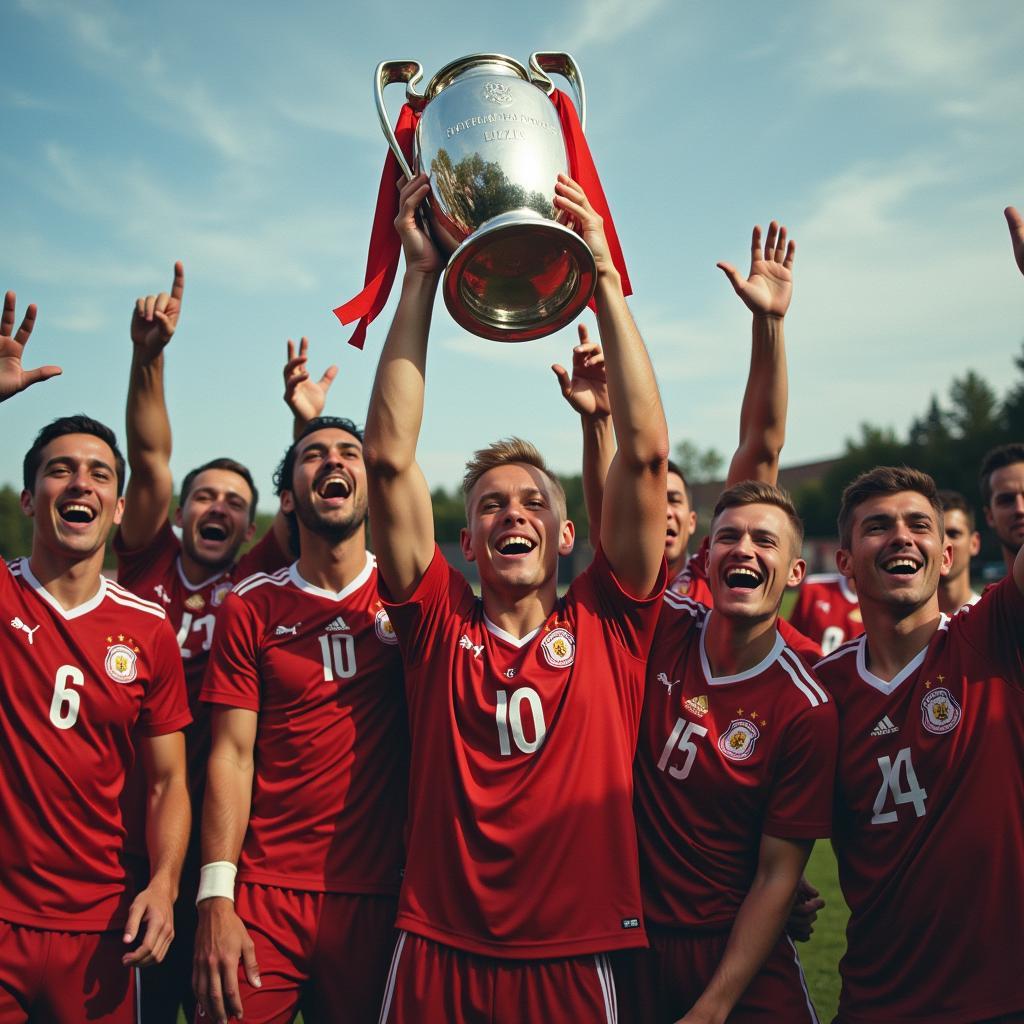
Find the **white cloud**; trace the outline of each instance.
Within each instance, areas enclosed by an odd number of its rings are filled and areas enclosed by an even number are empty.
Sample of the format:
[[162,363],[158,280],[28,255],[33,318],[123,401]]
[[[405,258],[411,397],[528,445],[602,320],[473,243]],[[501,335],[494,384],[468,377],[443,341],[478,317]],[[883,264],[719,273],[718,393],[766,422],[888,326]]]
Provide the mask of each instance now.
[[667,6],[666,0],[583,0],[577,6],[563,35],[565,48],[571,51],[581,51],[591,46],[607,47],[626,35],[645,25]]

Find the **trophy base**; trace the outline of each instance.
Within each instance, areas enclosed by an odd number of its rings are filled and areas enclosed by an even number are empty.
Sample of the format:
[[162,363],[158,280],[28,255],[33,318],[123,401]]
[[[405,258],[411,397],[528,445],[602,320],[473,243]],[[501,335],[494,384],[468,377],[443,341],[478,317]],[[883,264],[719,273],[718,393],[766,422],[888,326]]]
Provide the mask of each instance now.
[[569,228],[529,210],[515,210],[493,217],[464,241],[454,252],[445,271],[443,291],[445,302],[453,318],[468,331],[480,337],[503,342],[519,342],[544,337],[571,323],[591,300],[596,284],[595,258],[582,238]]

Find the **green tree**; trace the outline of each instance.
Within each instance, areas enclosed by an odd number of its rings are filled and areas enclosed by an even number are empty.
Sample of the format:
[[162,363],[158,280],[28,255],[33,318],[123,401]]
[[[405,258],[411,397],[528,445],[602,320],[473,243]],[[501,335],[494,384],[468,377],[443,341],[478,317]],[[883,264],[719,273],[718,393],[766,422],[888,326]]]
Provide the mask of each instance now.
[[722,455],[715,448],[701,449],[690,440],[682,440],[675,446],[674,459],[689,484],[718,480],[722,477],[725,461]]

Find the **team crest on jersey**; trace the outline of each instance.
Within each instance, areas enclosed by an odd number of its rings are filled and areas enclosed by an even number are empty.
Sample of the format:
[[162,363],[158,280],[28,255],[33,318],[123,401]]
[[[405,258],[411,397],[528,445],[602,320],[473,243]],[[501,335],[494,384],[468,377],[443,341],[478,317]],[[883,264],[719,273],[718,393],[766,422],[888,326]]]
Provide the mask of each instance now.
[[211,594],[211,604],[214,608],[220,606],[232,589],[234,585],[229,580],[216,585]]
[[940,687],[930,690],[923,698],[921,704],[923,726],[928,732],[938,735],[942,735],[949,732],[955,728],[959,722],[962,714],[960,706],[946,687]]
[[754,750],[756,742],[760,734],[756,724],[745,718],[733,720],[726,731],[719,737],[718,746],[722,753],[731,760],[740,761],[749,758]]
[[199,592],[189,596],[184,602],[184,607],[191,611],[201,611],[205,608],[206,602],[203,596]]
[[127,684],[135,680],[137,676],[137,652],[131,647],[123,643],[117,643],[108,648],[105,660],[105,670],[111,679],[121,684]]
[[673,582],[669,588],[671,592],[681,596],[686,596],[690,593],[691,587],[691,581],[689,573],[684,573]]
[[859,607],[852,609],[849,613],[849,618],[851,622],[862,623],[862,614]]
[[376,613],[374,626],[376,634],[379,640],[387,644],[394,645],[398,643],[398,639],[396,634],[385,609],[382,608]]
[[563,668],[573,664],[575,652],[575,638],[565,629],[560,627],[553,630],[545,636],[541,643],[541,649],[545,659],[552,667]]

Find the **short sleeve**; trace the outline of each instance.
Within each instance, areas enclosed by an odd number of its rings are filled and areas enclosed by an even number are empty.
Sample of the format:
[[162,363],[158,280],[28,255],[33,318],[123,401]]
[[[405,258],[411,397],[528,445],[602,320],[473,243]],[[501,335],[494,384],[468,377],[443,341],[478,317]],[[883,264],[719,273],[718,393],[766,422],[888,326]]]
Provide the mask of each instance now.
[[647,597],[637,598],[625,591],[599,545],[591,565],[573,582],[567,595],[567,602],[575,602],[580,608],[595,613],[604,623],[618,644],[634,657],[646,659],[651,646],[656,625],[663,606],[663,597],[667,579],[667,566],[663,560],[654,588]]
[[822,656],[822,650],[821,645],[803,633],[791,623],[779,617],[777,623],[779,632],[788,646],[798,654],[805,663],[810,666],[815,664]]
[[791,722],[783,739],[784,746],[779,755],[762,829],[763,834],[786,839],[816,839],[830,836],[838,739],[838,719],[834,702],[830,701],[808,709]]
[[164,619],[155,633],[152,655],[152,676],[143,700],[138,722],[138,727],[143,735],[153,737],[181,730],[193,721],[189,709],[181,657],[176,639],[169,623]]
[[291,564],[293,560],[279,545],[273,526],[270,526],[265,532],[258,542],[238,560],[233,576],[237,581],[257,573],[273,573]]
[[954,616],[949,629],[957,631],[969,645],[973,648],[1009,682],[1019,688],[1024,688],[1024,599],[1011,574],[987,589],[976,604],[963,606]]
[[467,612],[475,599],[469,586],[461,575],[453,570],[435,543],[434,555],[413,593],[405,602],[393,602],[382,577],[378,572],[378,591],[399,642],[405,664],[409,666],[419,663],[432,647],[432,639],[442,632],[445,623],[453,611],[460,609]]
[[137,549],[129,549],[124,545],[120,530],[115,534],[113,548],[117,558],[118,568],[118,582],[128,589],[133,589],[145,580],[160,579],[165,576],[180,553],[180,542],[174,532],[168,519],[163,524],[149,544]]
[[261,633],[261,627],[253,609],[244,599],[232,592],[226,598],[219,616],[213,644],[199,697],[204,702],[256,711],[260,710],[259,648]]

